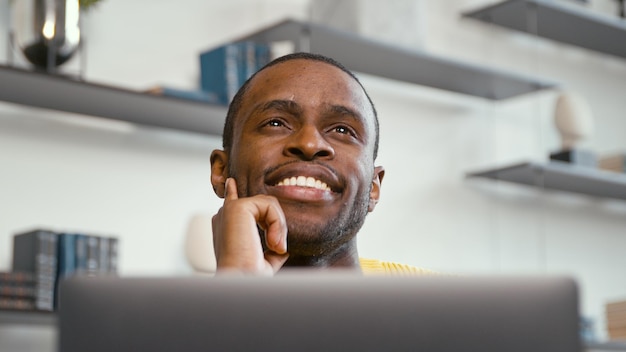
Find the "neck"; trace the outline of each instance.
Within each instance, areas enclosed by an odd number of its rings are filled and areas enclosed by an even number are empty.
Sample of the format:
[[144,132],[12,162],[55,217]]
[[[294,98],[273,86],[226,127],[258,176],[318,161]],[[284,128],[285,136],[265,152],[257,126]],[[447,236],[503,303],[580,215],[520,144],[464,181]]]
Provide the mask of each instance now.
[[360,271],[360,265],[358,253],[356,246],[351,242],[334,252],[317,256],[290,254],[289,258],[283,267],[287,268],[304,267],[324,269],[334,268],[339,269],[356,270]]

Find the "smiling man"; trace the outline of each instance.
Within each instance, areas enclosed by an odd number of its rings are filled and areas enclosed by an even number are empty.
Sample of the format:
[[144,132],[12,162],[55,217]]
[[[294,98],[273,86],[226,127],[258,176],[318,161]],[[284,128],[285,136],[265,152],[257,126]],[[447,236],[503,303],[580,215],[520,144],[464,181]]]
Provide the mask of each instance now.
[[271,275],[284,267],[352,268],[359,271],[362,265],[384,268],[380,263],[359,259],[356,236],[368,212],[373,211],[379,199],[384,169],[374,164],[378,148],[378,119],[373,103],[356,77],[340,64],[328,58],[314,54],[298,53],[278,58],[263,68],[247,81],[234,98],[229,108],[223,135],[223,150],[214,150],[211,156],[212,172],[211,180],[216,194],[224,199],[224,205],[213,218],[214,245],[217,261],[217,270]]

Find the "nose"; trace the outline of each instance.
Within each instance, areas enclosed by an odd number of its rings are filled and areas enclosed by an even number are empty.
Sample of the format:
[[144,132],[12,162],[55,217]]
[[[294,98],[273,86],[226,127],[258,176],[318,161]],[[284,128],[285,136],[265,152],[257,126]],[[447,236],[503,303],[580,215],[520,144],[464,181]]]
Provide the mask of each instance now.
[[335,152],[333,146],[325,139],[323,134],[319,131],[317,127],[310,125],[305,125],[291,135],[284,149],[286,155],[293,156],[306,160],[313,160],[319,158],[323,158],[330,159],[334,158]]

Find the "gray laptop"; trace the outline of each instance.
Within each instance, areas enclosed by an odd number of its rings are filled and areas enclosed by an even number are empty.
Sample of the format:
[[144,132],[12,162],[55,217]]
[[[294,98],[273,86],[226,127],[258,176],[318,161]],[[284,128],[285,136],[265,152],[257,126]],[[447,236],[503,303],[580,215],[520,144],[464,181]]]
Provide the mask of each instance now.
[[60,291],[60,348],[61,352],[196,351],[420,351],[438,352],[479,351],[567,352],[580,351],[577,285],[572,279],[557,277],[424,277],[406,278],[390,277],[360,277],[339,273],[292,272],[272,278],[245,277],[187,278],[94,278],[72,279],[63,282]]

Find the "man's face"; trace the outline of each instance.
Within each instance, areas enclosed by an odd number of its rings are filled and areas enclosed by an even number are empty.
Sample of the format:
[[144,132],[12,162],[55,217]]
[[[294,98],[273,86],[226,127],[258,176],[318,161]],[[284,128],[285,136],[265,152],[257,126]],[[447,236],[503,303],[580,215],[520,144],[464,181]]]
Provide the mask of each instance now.
[[228,176],[236,178],[239,196],[246,197],[262,194],[271,195],[278,199],[287,220],[289,252],[307,255],[320,255],[320,249],[337,248],[353,239],[363,222],[368,210],[372,210],[377,200],[382,173],[375,172],[373,156],[375,136],[375,128],[373,110],[364,92],[358,83],[343,71],[329,64],[311,60],[297,59],[275,65],[257,74],[250,86],[234,125],[233,144],[228,157]]

